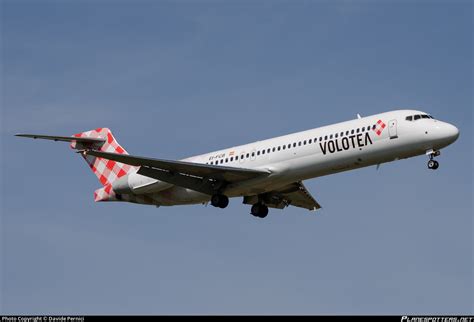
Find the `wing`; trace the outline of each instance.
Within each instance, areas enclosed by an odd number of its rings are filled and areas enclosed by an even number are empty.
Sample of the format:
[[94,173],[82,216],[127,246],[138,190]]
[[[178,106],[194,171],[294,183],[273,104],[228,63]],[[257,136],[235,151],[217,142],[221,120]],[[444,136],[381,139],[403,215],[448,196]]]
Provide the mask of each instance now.
[[182,161],[178,161],[150,158],[128,155],[104,152],[93,150],[78,151],[83,154],[116,161],[122,163],[140,167],[137,173],[143,175],[176,185],[191,189],[208,194],[212,194],[223,185],[234,182],[242,181],[255,178],[262,176],[268,176],[271,172],[251,169],[211,165]]
[[[274,190],[264,194],[263,196],[265,204],[269,207],[282,209],[287,206],[293,206],[307,209],[313,211],[321,208],[320,204],[314,199],[303,184],[302,182],[296,182],[275,190]],[[257,196],[250,196],[244,198],[244,203],[248,204],[252,204],[256,202]]]

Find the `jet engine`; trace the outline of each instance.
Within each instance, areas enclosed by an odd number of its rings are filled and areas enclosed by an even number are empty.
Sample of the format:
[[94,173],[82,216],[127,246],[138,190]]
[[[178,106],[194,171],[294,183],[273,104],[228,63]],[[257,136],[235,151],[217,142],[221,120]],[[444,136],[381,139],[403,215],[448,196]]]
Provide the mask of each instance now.
[[161,181],[145,176],[133,172],[123,176],[112,183],[112,187],[115,193],[120,194],[136,194],[155,193],[169,188],[174,185]]

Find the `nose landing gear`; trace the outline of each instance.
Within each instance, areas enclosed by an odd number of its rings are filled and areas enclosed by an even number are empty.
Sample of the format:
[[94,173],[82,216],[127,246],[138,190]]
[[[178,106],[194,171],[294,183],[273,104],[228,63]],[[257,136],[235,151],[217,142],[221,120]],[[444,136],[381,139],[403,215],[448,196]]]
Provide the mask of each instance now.
[[428,154],[430,159],[429,160],[427,164],[429,169],[435,170],[438,169],[439,165],[438,161],[434,160],[434,156],[435,157],[440,155],[440,151],[435,151],[431,150],[426,153]]
[[428,163],[428,168],[434,170],[435,170],[439,167],[439,163],[435,160],[429,160]]

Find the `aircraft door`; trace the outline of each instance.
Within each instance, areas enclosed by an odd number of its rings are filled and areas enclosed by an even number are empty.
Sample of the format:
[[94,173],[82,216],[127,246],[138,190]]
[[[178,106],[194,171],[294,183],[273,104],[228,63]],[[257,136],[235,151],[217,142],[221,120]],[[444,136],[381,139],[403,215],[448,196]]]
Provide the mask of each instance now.
[[390,139],[393,139],[398,138],[397,131],[397,121],[398,120],[394,119],[390,121],[389,122],[389,135]]

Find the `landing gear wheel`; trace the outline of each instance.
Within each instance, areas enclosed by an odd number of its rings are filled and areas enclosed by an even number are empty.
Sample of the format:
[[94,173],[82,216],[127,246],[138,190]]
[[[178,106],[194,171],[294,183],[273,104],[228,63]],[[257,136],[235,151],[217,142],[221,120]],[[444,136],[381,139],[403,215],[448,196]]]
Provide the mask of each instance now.
[[429,169],[433,169],[435,164],[435,161],[433,160],[429,160],[428,163],[428,167]]
[[265,218],[268,214],[269,211],[267,206],[262,204],[260,209],[259,216],[261,218]]
[[211,203],[214,207],[225,208],[228,206],[229,202],[229,200],[227,196],[220,194],[216,194],[211,197]]
[[432,159],[428,161],[428,168],[434,170],[438,169],[439,165],[439,164],[436,160],[432,160]]
[[261,218],[265,218],[268,214],[268,207],[265,205],[261,203],[257,203],[253,205],[251,209],[251,214],[254,216]]

